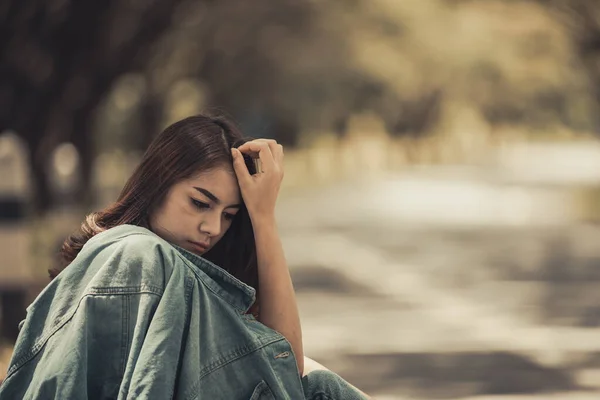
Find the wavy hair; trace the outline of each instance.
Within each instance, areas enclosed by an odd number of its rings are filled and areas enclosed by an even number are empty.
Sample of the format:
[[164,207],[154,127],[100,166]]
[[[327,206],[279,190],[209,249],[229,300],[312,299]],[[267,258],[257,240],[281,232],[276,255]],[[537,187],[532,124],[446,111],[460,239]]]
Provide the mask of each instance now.
[[[150,229],[149,220],[151,213],[161,205],[171,187],[182,180],[190,178],[200,171],[205,171],[225,165],[231,166],[233,162],[230,149],[238,146],[252,139],[243,137],[241,132],[234,123],[222,116],[213,117],[205,115],[197,115],[179,121],[169,126],[154,139],[146,151],[140,163],[129,178],[116,201],[104,209],[87,215],[78,231],[66,238],[59,253],[58,265],[48,270],[52,280],[72,262],[88,240],[97,234],[113,227],[124,224],[136,225]],[[219,266],[258,291],[258,274],[255,241],[251,221],[246,207],[242,204],[241,208],[234,218],[230,227],[226,233],[203,257]],[[256,173],[253,161],[249,157],[244,156],[248,168],[251,174]]]

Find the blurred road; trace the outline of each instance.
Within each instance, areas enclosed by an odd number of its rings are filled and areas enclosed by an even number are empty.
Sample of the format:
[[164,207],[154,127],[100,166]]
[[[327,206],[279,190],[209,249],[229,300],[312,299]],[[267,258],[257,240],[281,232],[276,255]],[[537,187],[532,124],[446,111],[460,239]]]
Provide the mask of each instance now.
[[[515,181],[487,169],[445,168],[441,170],[415,170],[378,179],[358,179],[325,187],[286,189],[277,208],[281,235],[296,288],[303,326],[306,353],[380,400],[419,399],[507,400],[528,399],[600,399],[600,245],[600,226],[575,222],[573,203],[568,191],[558,185]],[[49,226],[76,226],[78,217],[58,213]],[[28,248],[13,228],[5,232],[16,239],[14,248]],[[47,248],[55,243],[48,237]]]
[[[341,184],[327,189],[292,193],[282,199],[278,207],[281,233],[298,295],[307,355],[336,371],[362,389],[382,399],[431,398],[476,399],[600,399],[600,245],[600,226],[567,223],[568,219],[555,213],[536,188],[519,193],[522,200],[503,211],[504,219],[498,216],[498,208],[463,197],[470,189],[463,186],[461,199],[452,199],[452,190],[439,190],[438,199],[422,191],[423,203],[417,197],[406,203],[406,193],[393,188],[406,188],[406,178],[391,177],[382,180]],[[521,212],[526,218],[515,220],[518,207],[531,204],[526,198],[531,194],[540,208],[546,207],[544,213]],[[550,198],[557,199],[553,190],[545,190]],[[467,209],[459,210],[462,201]]]

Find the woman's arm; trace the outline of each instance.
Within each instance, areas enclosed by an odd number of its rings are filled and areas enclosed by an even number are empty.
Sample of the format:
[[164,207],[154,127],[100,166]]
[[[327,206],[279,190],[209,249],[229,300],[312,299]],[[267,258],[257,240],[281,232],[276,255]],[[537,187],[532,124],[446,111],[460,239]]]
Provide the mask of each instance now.
[[301,327],[299,315],[293,286],[274,217],[258,220],[253,220],[258,262],[259,286],[260,297],[259,302],[260,311],[259,321],[282,334],[290,343],[297,361],[299,371],[302,377],[304,366],[304,358]]
[[[283,178],[283,148],[273,140],[258,139],[247,143],[232,151],[234,166],[242,195],[252,221],[257,253],[259,285],[259,321],[282,334],[290,343],[296,359],[300,376],[304,372],[304,357],[301,328],[294,290],[278,232],[275,217],[275,206],[280,184]],[[249,174],[240,152],[249,153],[260,159],[263,172],[253,175]]]

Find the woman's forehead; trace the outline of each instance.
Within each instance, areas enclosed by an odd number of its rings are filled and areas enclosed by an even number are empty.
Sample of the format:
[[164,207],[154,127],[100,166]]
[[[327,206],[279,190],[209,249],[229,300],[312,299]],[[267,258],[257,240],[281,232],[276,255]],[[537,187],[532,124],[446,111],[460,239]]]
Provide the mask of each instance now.
[[231,167],[217,167],[206,170],[200,171],[191,177],[188,181],[193,182],[203,182],[221,184],[233,182],[237,185],[237,179],[233,170]]
[[182,183],[186,186],[196,188],[201,188],[209,191],[225,203],[239,202],[239,188],[236,176],[232,170],[223,167],[205,171],[199,173]]

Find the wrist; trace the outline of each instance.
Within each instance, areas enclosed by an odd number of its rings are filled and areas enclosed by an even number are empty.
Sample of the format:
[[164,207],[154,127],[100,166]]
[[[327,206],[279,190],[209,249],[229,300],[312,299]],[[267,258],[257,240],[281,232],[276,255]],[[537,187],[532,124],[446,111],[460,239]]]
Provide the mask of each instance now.
[[249,213],[250,219],[255,230],[257,227],[266,226],[276,226],[276,220],[274,212],[272,213]]

